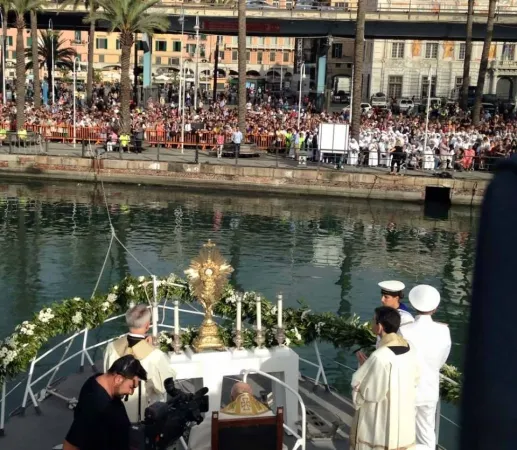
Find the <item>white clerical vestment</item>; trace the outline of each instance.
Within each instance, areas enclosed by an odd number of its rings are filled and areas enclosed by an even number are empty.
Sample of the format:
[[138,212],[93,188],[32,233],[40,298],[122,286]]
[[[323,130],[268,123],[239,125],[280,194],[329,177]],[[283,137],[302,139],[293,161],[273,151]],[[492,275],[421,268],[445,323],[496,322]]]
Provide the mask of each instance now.
[[409,347],[409,351],[399,354],[393,351],[409,345],[402,337],[392,333],[384,336],[379,347],[365,362],[354,375],[352,379],[352,397],[356,411],[350,435],[350,450],[371,450],[375,448],[393,450],[407,450],[415,448],[415,403],[416,389],[419,379],[418,365],[414,351]]
[[[171,377],[175,378],[176,374],[171,366],[166,354],[149,344],[144,340],[142,340],[132,347],[129,347],[127,337],[124,336],[109,344],[106,349],[104,356],[104,372],[106,372],[116,360],[123,356],[130,354],[134,355],[140,362],[147,373],[147,382],[142,382],[141,410],[142,418],[146,407],[157,401],[164,401],[166,397],[166,392],[164,386],[164,381]],[[134,423],[138,421],[138,387],[127,401],[123,401],[130,421]]]

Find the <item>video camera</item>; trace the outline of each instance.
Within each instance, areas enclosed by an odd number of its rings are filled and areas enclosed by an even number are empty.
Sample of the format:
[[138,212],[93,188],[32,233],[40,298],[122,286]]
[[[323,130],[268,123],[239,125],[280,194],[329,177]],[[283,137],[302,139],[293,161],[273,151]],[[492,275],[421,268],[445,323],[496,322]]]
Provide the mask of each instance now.
[[[164,450],[172,443],[183,435],[189,424],[200,424],[203,420],[202,413],[208,412],[208,388],[204,387],[193,394],[184,392],[175,387],[173,378],[169,378],[164,381],[164,386],[167,393],[171,398],[166,402],[156,402],[145,409],[144,419],[138,431],[134,429],[137,435],[140,435],[140,439],[133,439],[133,444],[130,449],[147,450]],[[135,441],[140,441],[139,445]]]

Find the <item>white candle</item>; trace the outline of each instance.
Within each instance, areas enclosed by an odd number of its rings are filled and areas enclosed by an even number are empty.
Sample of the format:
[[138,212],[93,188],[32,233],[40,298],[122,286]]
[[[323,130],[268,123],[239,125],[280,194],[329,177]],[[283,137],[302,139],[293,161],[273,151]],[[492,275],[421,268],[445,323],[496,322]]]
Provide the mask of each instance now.
[[179,335],[180,331],[179,322],[179,302],[180,301],[176,300],[174,302],[174,333],[175,335]]
[[278,314],[277,320],[278,318],[277,324],[278,328],[282,328],[282,315],[283,311],[282,308],[283,298],[282,294],[279,294],[277,298],[278,298],[277,306]]
[[257,296],[256,304],[257,308],[257,314],[256,312],[257,318],[256,317],[257,322],[257,331],[259,331],[262,329],[261,318],[261,300],[260,296]]
[[241,331],[241,323],[242,309],[241,296],[239,295],[237,299],[237,303],[236,320],[236,329],[237,331]]

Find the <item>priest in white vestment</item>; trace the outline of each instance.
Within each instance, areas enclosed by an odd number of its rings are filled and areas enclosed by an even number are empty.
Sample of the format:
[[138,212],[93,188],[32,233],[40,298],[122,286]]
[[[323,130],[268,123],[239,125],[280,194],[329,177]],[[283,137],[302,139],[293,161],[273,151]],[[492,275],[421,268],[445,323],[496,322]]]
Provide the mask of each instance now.
[[352,399],[356,410],[350,436],[350,450],[388,449],[393,450],[407,450],[414,449],[416,444],[416,415],[415,404],[416,390],[419,380],[419,371],[414,349],[397,333],[400,326],[400,314],[396,309],[383,306],[376,308],[373,323],[373,331],[382,338],[378,347],[368,359],[360,351],[357,355],[361,366],[352,379]]
[[[151,345],[150,338],[146,336],[151,324],[151,312],[145,304],[140,304],[129,309],[126,313],[126,320],[129,330],[128,334],[108,344],[104,356],[104,373],[112,365],[114,361],[125,355],[132,355],[139,360],[147,373],[147,381],[142,384],[141,405],[142,419],[146,407],[157,401],[163,401],[167,398],[163,382],[168,378],[175,378],[176,374],[172,367],[166,354]],[[129,418],[132,423],[136,423],[139,419],[138,414],[138,405],[139,395],[138,387],[130,397],[124,403]]]

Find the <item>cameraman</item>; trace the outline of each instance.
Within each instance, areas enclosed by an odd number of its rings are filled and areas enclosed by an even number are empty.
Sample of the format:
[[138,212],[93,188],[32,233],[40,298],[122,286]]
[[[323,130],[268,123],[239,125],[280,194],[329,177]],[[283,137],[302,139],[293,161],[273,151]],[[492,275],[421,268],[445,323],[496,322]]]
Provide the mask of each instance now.
[[[115,360],[125,355],[132,355],[140,362],[147,373],[147,383],[142,383],[141,404],[141,411],[154,402],[164,400],[165,394],[164,381],[169,378],[175,378],[176,374],[172,368],[166,354],[151,345],[150,336],[146,336],[151,324],[151,312],[146,304],[139,304],[129,309],[126,313],[126,322],[129,329],[129,333],[106,346],[104,358],[104,370],[106,371]],[[132,423],[138,422],[138,409],[139,395],[138,388],[124,403],[129,418]]]
[[83,386],[80,392],[78,403],[74,412],[74,420],[63,444],[63,450],[129,450],[130,422],[121,398],[132,394],[141,380],[146,382],[147,374],[140,362],[131,355],[127,355],[115,361],[106,373],[90,377]]

